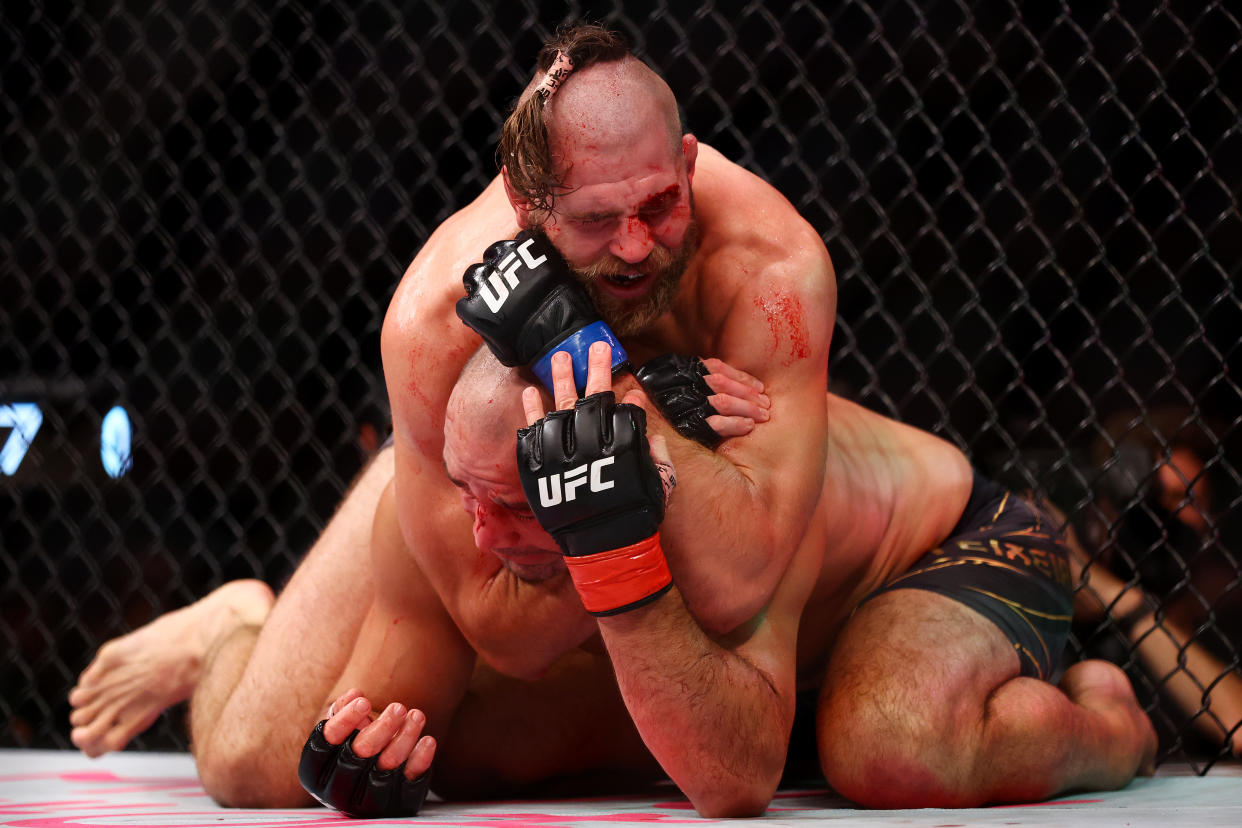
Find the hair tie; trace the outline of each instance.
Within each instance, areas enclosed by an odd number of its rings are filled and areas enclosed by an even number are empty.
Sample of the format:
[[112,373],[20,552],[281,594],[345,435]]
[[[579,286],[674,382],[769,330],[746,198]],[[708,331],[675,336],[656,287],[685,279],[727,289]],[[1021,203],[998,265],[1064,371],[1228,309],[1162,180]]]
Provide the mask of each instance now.
[[534,92],[545,102],[557,91],[574,69],[573,60],[564,52],[558,50],[557,56]]

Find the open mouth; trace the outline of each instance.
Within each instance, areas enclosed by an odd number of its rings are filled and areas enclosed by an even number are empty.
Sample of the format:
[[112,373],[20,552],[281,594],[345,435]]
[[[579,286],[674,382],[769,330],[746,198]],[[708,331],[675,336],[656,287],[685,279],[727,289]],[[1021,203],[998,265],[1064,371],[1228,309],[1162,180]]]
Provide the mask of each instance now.
[[605,288],[609,292],[620,297],[625,297],[640,293],[645,290],[652,278],[652,274],[636,273],[621,273],[601,276],[600,281]]

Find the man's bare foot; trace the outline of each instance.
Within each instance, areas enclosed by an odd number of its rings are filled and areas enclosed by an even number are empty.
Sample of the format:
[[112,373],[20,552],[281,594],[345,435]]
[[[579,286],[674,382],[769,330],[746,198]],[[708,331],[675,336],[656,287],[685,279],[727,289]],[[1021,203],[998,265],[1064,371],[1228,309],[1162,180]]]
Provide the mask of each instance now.
[[204,660],[215,644],[242,626],[262,625],[275,599],[268,585],[255,579],[228,582],[190,606],[162,615],[134,632],[105,643],[69,693],[71,741],[91,758],[124,747],[133,737],[147,728],[165,709],[188,698],[199,680]]
[[1073,665],[1067,669],[1059,686],[1073,702],[1101,715],[1114,735],[1108,742],[1118,749],[1115,757],[1108,763],[1112,778],[1098,782],[1100,788],[1116,788],[1127,784],[1134,775],[1151,776],[1154,772],[1154,763],[1158,739],[1150,720],[1139,704],[1129,680],[1124,671],[1110,662],[1099,660],[1086,660]]

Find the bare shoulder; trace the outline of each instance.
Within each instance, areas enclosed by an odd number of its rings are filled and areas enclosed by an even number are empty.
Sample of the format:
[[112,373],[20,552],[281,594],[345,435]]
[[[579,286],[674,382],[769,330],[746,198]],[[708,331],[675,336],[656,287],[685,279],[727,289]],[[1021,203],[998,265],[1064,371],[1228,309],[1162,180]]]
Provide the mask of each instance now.
[[518,230],[499,178],[495,178],[474,201],[457,211],[438,226],[407,268],[394,295],[385,319],[385,327],[405,331],[411,328],[416,329],[430,317],[443,317],[446,306],[450,306],[462,292],[461,276],[468,266],[481,260],[483,252],[492,242],[513,236]]
[[772,355],[785,365],[811,357],[813,363],[826,356],[836,312],[836,281],[831,259],[817,230],[799,214],[795,207],[765,180],[730,161],[710,147],[701,146],[695,181],[696,209],[703,228],[702,268],[696,299],[700,307],[716,307],[725,313],[721,329],[727,339],[731,331],[742,331],[751,346],[756,338],[770,340]]
[[398,447],[410,440],[424,453],[438,458],[444,409],[449,393],[463,365],[480,343],[478,336],[456,318],[455,301],[464,294],[462,275],[468,266],[481,260],[485,250],[494,241],[512,237],[518,229],[502,187],[497,178],[474,201],[444,221],[431,236],[405,272],[386,313],[381,335],[381,351]]

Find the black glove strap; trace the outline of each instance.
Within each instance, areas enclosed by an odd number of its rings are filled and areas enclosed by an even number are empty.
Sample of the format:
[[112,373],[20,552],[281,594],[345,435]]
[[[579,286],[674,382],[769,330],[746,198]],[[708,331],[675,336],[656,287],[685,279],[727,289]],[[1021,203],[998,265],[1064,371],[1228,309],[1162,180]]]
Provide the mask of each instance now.
[[317,801],[348,816],[365,818],[414,816],[418,814],[429,789],[430,771],[413,780],[404,777],[404,765],[388,770],[376,769],[375,764],[379,755],[363,758],[353,751],[352,744],[359,731],[355,729],[340,746],[329,743],[323,735],[326,719],[315,726],[303,749],[298,770],[299,782]]
[[714,448],[720,444],[721,438],[707,422],[707,418],[719,413],[710,403],[707,398],[715,393],[703,378],[709,373],[700,358],[675,354],[665,354],[652,359],[638,369],[636,377],[646,393],[664,417],[680,434],[709,448]]

